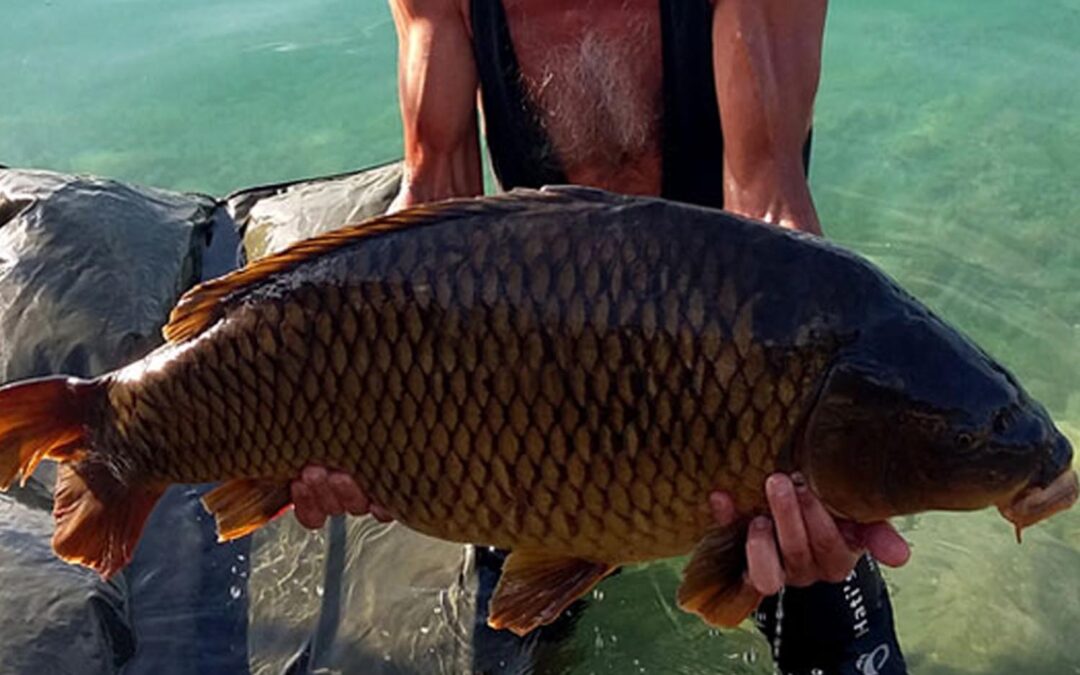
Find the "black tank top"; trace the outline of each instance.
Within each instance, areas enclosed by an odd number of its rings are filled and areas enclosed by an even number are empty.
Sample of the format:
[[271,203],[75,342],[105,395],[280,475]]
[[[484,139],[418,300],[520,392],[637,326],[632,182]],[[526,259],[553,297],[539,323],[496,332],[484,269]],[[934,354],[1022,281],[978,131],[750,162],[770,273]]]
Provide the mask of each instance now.
[[[723,140],[714,82],[712,44],[712,6],[710,0],[659,0],[663,62],[662,173],[661,195],[667,199],[720,208],[723,204]],[[504,189],[568,183],[565,171],[524,88],[502,0],[471,0],[470,21],[485,117],[486,139],[495,175]],[[809,136],[803,152],[804,167],[808,167],[810,142]]]

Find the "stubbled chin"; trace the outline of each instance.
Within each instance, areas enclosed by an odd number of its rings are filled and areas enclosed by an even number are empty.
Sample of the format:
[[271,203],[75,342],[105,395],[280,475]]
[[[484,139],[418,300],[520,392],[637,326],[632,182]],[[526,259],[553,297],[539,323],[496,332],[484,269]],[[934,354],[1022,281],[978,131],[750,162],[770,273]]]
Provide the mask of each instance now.
[[1076,471],[1069,468],[1044,488],[1029,488],[1022,491],[1008,503],[998,505],[1000,513],[1016,527],[1018,540],[1022,529],[1045,519],[1072,506],[1077,500],[1080,488]]

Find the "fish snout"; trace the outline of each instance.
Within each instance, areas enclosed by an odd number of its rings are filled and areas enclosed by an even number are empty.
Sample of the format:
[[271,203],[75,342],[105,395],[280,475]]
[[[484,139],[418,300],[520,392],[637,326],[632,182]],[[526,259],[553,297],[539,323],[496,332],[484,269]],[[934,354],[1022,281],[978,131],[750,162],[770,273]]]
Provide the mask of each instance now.
[[1049,442],[1049,446],[1039,471],[1034,478],[1032,482],[1034,486],[1044,488],[1050,485],[1060,476],[1071,467],[1073,460],[1073,449],[1068,439],[1061,432],[1053,431],[1053,437]]
[[1015,525],[1018,542],[1022,530],[1072,506],[1080,495],[1080,479],[1072,467],[1073,449],[1068,439],[1050,425],[1049,435],[1042,446],[1040,462],[1028,485],[1005,502],[999,503],[998,507],[1003,517]]
[[1000,505],[999,509],[1002,515],[1015,526],[1018,540],[1023,529],[1069,508],[1075,504],[1080,493],[1080,481],[1074,469],[1067,467],[1054,478],[1043,485],[1039,485],[1039,480],[1034,481],[1030,486],[1019,493],[1009,503]]

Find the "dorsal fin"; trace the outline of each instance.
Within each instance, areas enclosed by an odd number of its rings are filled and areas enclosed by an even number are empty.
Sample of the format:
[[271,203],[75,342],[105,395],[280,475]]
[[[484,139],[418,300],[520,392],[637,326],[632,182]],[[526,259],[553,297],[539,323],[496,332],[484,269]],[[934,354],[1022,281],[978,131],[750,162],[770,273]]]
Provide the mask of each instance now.
[[379,216],[298,242],[280,252],[253,262],[243,268],[221,277],[198,285],[184,294],[171,312],[170,319],[163,329],[164,338],[171,343],[180,343],[192,339],[217,322],[225,313],[225,301],[228,297],[256,286],[273,276],[290,271],[305,261],[352,245],[359,241],[387,233],[475,215],[521,211],[531,204],[568,201],[568,196],[529,190],[481,199],[457,199],[421,205],[388,215]]

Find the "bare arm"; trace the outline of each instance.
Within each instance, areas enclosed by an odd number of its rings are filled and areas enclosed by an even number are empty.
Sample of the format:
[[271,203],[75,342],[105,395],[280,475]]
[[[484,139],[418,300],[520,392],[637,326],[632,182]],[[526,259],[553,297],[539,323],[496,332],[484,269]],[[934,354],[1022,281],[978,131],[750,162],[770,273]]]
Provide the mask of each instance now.
[[454,197],[480,195],[483,190],[476,107],[477,77],[470,37],[460,0],[390,0],[399,42],[398,61],[399,96],[404,138],[405,168],[401,191],[390,209],[395,210],[419,203]]
[[818,84],[827,0],[714,0],[713,40],[716,89],[725,141],[724,197],[726,207],[737,213],[818,234],[822,233],[803,169],[802,149],[810,126]]

